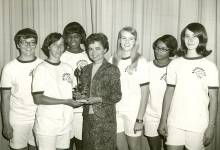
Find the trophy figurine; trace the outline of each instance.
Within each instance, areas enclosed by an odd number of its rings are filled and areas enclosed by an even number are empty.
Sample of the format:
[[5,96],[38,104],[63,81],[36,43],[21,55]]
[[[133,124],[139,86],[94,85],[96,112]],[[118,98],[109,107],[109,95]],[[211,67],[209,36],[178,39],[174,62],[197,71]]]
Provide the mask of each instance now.
[[83,85],[82,87],[81,80],[82,68],[88,64],[87,61],[83,60],[81,60],[77,63],[77,67],[74,72],[75,78],[76,76],[77,84],[75,88],[74,87],[73,98],[78,100],[86,98],[87,92],[88,92],[88,88],[87,85]]

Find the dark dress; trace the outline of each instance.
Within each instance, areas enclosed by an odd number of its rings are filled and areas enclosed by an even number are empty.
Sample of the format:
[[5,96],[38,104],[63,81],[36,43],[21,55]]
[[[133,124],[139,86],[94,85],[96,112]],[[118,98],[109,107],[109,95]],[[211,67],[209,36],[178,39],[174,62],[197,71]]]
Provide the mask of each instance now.
[[102,97],[102,103],[94,104],[92,106],[94,114],[89,114],[89,105],[84,106],[83,111],[83,135],[82,139],[83,143],[83,150],[116,150],[116,110],[115,105],[121,98],[120,72],[118,68],[104,60],[102,64],[95,74],[91,82],[92,70],[92,64],[87,65],[83,68],[83,72],[81,78],[83,88],[88,88],[87,97]]

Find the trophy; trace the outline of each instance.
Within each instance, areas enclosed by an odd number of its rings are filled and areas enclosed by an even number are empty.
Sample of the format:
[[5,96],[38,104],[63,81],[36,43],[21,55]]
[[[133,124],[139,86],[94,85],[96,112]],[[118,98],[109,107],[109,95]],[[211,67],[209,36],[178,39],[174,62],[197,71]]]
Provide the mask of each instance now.
[[77,67],[74,72],[75,78],[76,76],[77,84],[75,88],[74,87],[73,98],[78,100],[86,98],[86,97],[88,90],[88,86],[87,84],[82,86],[81,79],[82,71],[83,67],[87,65],[88,64],[87,61],[83,60],[81,60],[77,63]]

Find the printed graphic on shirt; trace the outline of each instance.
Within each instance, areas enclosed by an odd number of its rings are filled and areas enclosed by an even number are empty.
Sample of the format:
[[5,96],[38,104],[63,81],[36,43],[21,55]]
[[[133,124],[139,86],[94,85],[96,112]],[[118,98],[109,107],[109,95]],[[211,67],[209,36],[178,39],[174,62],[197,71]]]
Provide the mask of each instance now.
[[192,70],[192,74],[193,72],[197,77],[197,78],[201,79],[206,76],[206,73],[204,69],[200,67],[196,67]]
[[168,73],[164,73],[161,77],[160,80],[162,80],[166,82],[167,74]]
[[66,81],[70,83],[71,85],[72,83],[72,79],[70,73],[64,73],[62,77],[63,81]]

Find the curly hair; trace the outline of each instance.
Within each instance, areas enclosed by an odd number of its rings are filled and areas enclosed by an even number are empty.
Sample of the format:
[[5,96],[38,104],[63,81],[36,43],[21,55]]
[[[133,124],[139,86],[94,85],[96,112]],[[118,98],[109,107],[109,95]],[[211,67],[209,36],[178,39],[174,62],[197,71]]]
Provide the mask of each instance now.
[[169,56],[172,57],[176,55],[178,45],[177,40],[174,36],[167,34],[165,35],[164,35],[160,37],[154,41],[152,46],[155,51],[157,45],[159,41],[163,42],[167,47],[169,50]]

